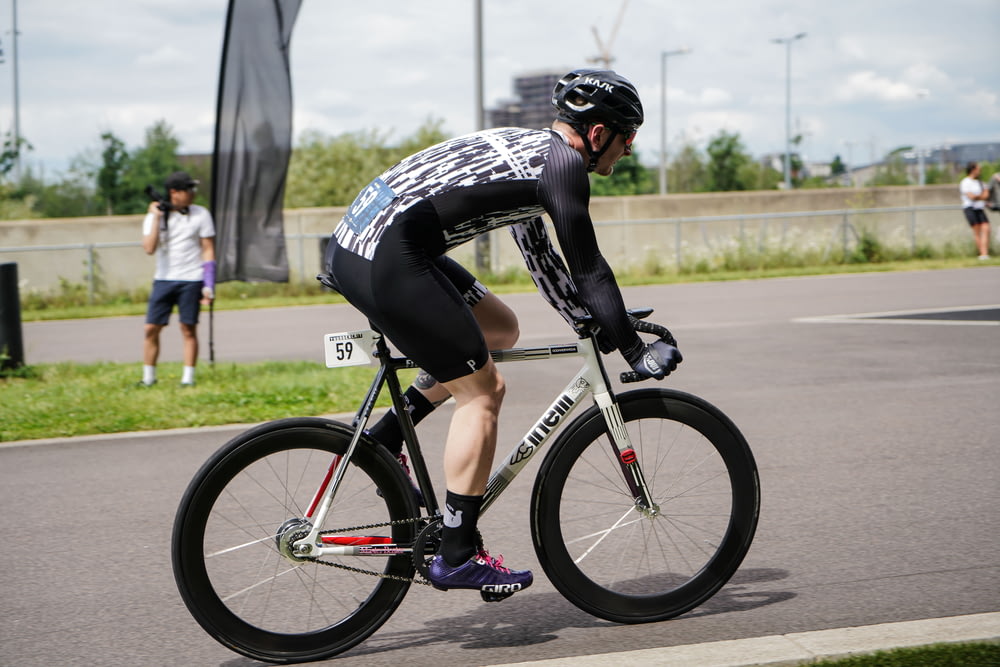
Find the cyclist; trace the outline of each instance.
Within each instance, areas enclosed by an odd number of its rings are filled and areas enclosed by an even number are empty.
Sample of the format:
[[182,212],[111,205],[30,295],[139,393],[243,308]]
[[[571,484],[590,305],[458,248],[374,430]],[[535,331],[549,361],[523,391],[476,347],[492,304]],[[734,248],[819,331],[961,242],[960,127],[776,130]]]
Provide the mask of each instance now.
[[[450,395],[456,400],[444,452],[446,491],[441,547],[428,567],[431,584],[440,589],[463,588],[502,592],[519,591],[533,583],[531,571],[508,569],[479,546],[476,526],[494,456],[497,418],[506,387],[488,352],[491,347],[512,347],[518,336],[516,315],[445,252],[492,229],[508,225],[540,293],[572,324],[579,317],[590,314],[601,329],[597,339],[604,354],[617,349],[635,371],[660,380],[682,360],[678,349],[660,341],[645,345],[631,325],[615,277],[599,249],[589,211],[589,171],[608,177],[619,159],[631,153],[631,145],[644,116],[637,89],[625,78],[608,70],[579,69],[566,74],[556,85],[551,96],[557,118],[550,130],[499,128],[464,135],[418,152],[385,171],[359,194],[335,229],[327,250],[323,282],[338,290],[424,371],[405,394],[413,420],[418,421]],[[398,456],[402,447],[395,415],[389,412],[371,433]],[[567,262],[553,248],[540,215],[549,215]]]

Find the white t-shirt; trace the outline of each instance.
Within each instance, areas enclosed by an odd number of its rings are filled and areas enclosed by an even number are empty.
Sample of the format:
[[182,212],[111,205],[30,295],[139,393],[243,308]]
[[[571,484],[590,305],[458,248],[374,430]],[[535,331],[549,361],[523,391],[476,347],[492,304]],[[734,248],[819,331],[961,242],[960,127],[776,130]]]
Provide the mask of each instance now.
[[[203,281],[203,263],[201,249],[201,239],[215,236],[214,222],[210,212],[204,207],[197,205],[190,205],[188,214],[183,214],[177,211],[170,211],[168,219],[168,228],[166,232],[161,231],[156,252],[156,270],[154,276],[154,280],[189,281]],[[148,235],[153,229],[153,224],[157,223],[159,216],[147,213],[143,223],[143,236]]]
[[970,208],[985,209],[985,200],[974,200],[970,199],[970,195],[978,196],[983,192],[984,186],[982,182],[978,180],[968,177],[964,177],[960,183],[960,190],[963,208]]

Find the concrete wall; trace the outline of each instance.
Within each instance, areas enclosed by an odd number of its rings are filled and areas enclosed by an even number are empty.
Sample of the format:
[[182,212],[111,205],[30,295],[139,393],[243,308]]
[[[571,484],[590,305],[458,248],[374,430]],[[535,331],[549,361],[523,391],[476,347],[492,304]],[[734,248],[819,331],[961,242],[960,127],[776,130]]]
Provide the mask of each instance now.
[[[680,261],[716,262],[727,249],[736,246],[762,248],[813,245],[821,252],[849,240],[859,226],[877,231],[879,238],[897,244],[964,242],[971,239],[962,215],[956,185],[873,188],[660,195],[595,198],[590,205],[602,250],[616,269],[652,262],[670,269]],[[0,222],[0,263],[17,262],[21,290],[51,291],[63,281],[86,284],[90,276],[90,256],[94,256],[96,278],[108,289],[115,290],[145,286],[151,279],[155,261],[140,248],[142,215]],[[312,281],[320,263],[320,246],[344,212],[343,207],[285,210],[285,229],[292,280]],[[507,233],[494,232],[493,265],[500,270],[524,265]],[[945,210],[894,213],[781,217],[785,214],[826,211],[851,211],[894,207],[949,207]],[[472,267],[473,243],[455,250],[454,257]],[[30,247],[76,245],[73,249],[26,250]],[[125,247],[104,247],[89,252],[85,244],[121,244]],[[703,217],[744,216],[743,220],[709,221]]]

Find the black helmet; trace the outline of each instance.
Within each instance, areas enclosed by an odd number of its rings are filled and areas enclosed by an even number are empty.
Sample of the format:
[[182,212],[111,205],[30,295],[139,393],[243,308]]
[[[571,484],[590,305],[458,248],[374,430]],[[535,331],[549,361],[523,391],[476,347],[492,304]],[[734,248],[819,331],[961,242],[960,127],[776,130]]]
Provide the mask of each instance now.
[[557,83],[553,91],[551,101],[557,112],[557,118],[572,125],[599,123],[603,122],[623,133],[631,133],[643,123],[644,117],[642,105],[635,86],[625,78],[613,71],[592,69],[577,69],[563,76]]

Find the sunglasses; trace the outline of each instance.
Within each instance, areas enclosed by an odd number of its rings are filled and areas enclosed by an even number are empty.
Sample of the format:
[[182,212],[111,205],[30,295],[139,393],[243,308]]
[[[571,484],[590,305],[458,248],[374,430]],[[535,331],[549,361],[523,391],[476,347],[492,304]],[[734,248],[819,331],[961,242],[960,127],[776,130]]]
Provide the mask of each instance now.
[[625,145],[625,155],[631,155],[632,151],[632,144],[638,132],[638,128],[632,127],[621,128],[617,131],[623,136]]

